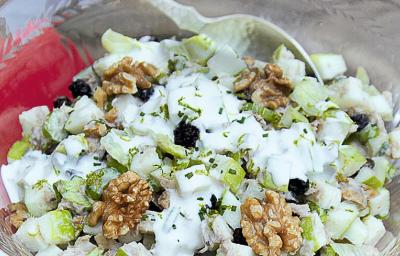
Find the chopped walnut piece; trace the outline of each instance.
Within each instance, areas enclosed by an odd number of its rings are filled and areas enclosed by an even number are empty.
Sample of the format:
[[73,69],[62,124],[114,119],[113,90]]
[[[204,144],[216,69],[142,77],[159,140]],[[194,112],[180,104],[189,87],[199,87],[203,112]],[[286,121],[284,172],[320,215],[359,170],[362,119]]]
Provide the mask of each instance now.
[[107,100],[107,93],[101,87],[97,87],[95,92],[93,96],[94,99],[98,107],[103,108]]
[[292,85],[290,81],[283,76],[283,72],[281,68],[274,64],[268,64],[261,70],[254,68],[249,69],[242,72],[237,82],[235,82],[234,87],[235,92],[237,92],[245,90],[251,94],[251,98],[253,102],[258,103],[266,107],[271,109],[275,109],[281,107],[285,107],[289,102],[288,96],[292,90]]
[[93,205],[93,209],[88,218],[88,224],[92,226],[96,225],[101,217],[103,220],[103,234],[106,239],[117,239],[119,236],[127,234],[130,230],[134,229],[141,219],[143,214],[149,207],[149,203],[152,197],[152,192],[148,183],[140,178],[137,174],[131,171],[129,171],[112,180],[104,191],[101,202],[97,202]]
[[103,123],[96,122],[92,122],[84,126],[84,132],[87,137],[98,138],[105,136],[105,135],[107,132],[107,126]]
[[21,226],[24,221],[29,217],[28,211],[24,203],[20,202],[18,203],[14,203],[10,204],[7,206],[10,212],[9,219],[10,224],[17,229]]
[[141,89],[149,89],[152,85],[151,80],[157,77],[159,73],[158,69],[153,65],[148,63],[142,62],[136,62],[130,57],[124,57],[122,60],[114,64],[106,70],[104,71],[103,76],[102,88],[106,93],[107,95],[128,94],[133,94],[137,92],[137,86]]
[[247,198],[241,206],[241,211],[242,215],[241,220],[242,232],[248,244],[253,250],[256,253],[263,256],[281,256],[281,249],[288,253],[294,253],[300,248],[302,241],[300,222],[299,218],[292,215],[291,207],[287,204],[284,198],[274,191],[267,191],[265,194],[265,202],[254,198]]
[[114,108],[111,109],[111,110],[106,113],[104,117],[106,121],[110,123],[114,123],[117,118],[117,110]]

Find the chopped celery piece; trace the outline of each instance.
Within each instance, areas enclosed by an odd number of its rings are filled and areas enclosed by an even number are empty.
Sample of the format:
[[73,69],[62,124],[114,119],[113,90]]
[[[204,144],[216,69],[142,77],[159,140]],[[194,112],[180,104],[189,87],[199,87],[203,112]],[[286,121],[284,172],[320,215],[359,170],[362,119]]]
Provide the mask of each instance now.
[[362,154],[356,147],[349,145],[343,145],[339,147],[339,154],[338,158],[339,162],[339,172],[346,176],[351,176],[357,172],[366,162],[367,160]]
[[221,206],[227,207],[225,208],[227,209],[223,212],[222,216],[230,227],[234,229],[242,227],[240,225],[240,220],[241,216],[240,211],[240,207],[241,203],[239,199],[237,199],[235,195],[228,190],[227,190],[222,194]]
[[328,98],[328,92],[326,88],[318,83],[315,79],[307,78],[296,84],[294,90],[290,96],[290,98],[298,104],[305,111],[307,115],[312,116],[321,116],[327,109],[332,108],[338,108],[332,102],[326,101]]
[[368,231],[367,232],[368,235],[366,239],[365,244],[373,246],[375,246],[384,235],[386,232],[386,230],[384,226],[383,221],[371,215],[370,215],[363,219],[363,221],[366,226]]
[[25,222],[24,221],[15,234],[15,237],[31,252],[36,252],[44,249],[48,247],[49,243],[46,241],[44,239],[39,228],[39,219],[33,218],[28,218]]
[[27,152],[31,145],[30,144],[30,143],[24,140],[20,140],[22,141],[16,141],[10,148],[8,152],[7,157],[8,162],[21,159],[26,152]]
[[359,172],[355,178],[358,182],[362,183],[369,186],[370,187],[375,189],[379,188],[383,186],[385,181],[385,174],[381,172],[382,173],[376,173],[371,169],[367,167],[362,167]]
[[379,128],[375,125],[373,125],[369,124],[360,131],[354,134],[358,140],[362,143],[367,143],[368,141],[369,140],[375,138],[379,136],[380,132]]
[[336,54],[326,53],[323,53],[319,54],[311,54],[310,57],[313,62],[315,65],[320,75],[323,80],[330,80],[340,75],[341,75],[347,71],[347,67],[344,59],[342,55]]
[[369,200],[368,204],[370,209],[370,214],[374,216],[378,216],[380,218],[384,218],[388,217],[389,213],[390,205],[390,193],[387,189],[383,188],[382,188],[378,190],[378,194],[370,199]]
[[327,144],[335,143],[341,145],[350,133],[355,130],[355,124],[348,115],[344,111],[336,110],[329,110],[324,113],[324,120],[321,120],[320,126],[318,128],[318,135],[319,139],[323,140]]
[[365,241],[367,238],[367,233],[368,231],[366,225],[359,219],[361,218],[356,218],[344,235],[344,239],[345,238],[355,245],[362,245]]
[[376,248],[369,246],[365,246],[361,245],[357,246],[352,244],[338,243],[332,243],[331,246],[338,256],[378,256],[379,254],[378,250]]
[[316,182],[316,186],[319,192],[317,198],[315,199],[315,203],[320,207],[323,209],[329,209],[336,206],[341,202],[341,198],[342,194],[340,189],[324,181],[318,181],[320,182]]
[[147,178],[151,172],[155,170],[162,164],[162,160],[160,159],[156,150],[156,147],[145,147],[144,149],[140,151],[140,153],[135,155],[132,159],[131,161],[130,170],[134,171],[139,174],[142,178]]
[[293,123],[294,123],[300,122],[307,123],[309,122],[307,118],[302,114],[299,112],[299,108],[295,108],[291,106],[289,106],[285,111],[281,118],[279,125],[285,128],[290,128]]
[[111,180],[117,178],[120,174],[116,169],[110,168],[104,168],[97,170],[88,174],[86,178],[86,189],[85,191],[87,196],[88,196],[94,200],[100,200],[101,197],[104,189],[105,189]]
[[389,139],[391,147],[391,156],[396,159],[399,158],[400,158],[400,128],[396,128],[390,132],[389,135]]
[[76,135],[71,135],[69,136],[65,139],[56,147],[55,152],[63,153],[64,154],[77,158],[84,152],[88,150],[88,142],[86,139],[84,134],[80,134]]
[[260,116],[266,121],[273,124],[278,124],[281,118],[280,114],[274,111],[264,107],[256,103],[247,103],[243,105],[242,110],[247,111],[251,111],[256,114]]
[[85,95],[78,100],[75,104],[73,110],[65,124],[65,129],[69,132],[73,134],[77,134],[83,132],[85,125],[92,121],[102,119],[104,115],[103,111],[99,108],[97,106],[93,100],[89,98]]
[[266,170],[265,169],[262,173],[262,177],[263,177],[260,183],[261,183],[262,186],[268,189],[284,192],[288,191],[288,185],[284,185],[278,186],[274,183],[272,175]]
[[85,255],[88,256],[102,256],[104,251],[104,250],[100,248],[96,248],[94,249]]
[[68,116],[66,112],[60,109],[54,109],[52,113],[50,113],[43,125],[43,132],[44,136],[56,142],[60,142],[61,141],[68,136],[68,135],[67,131],[63,128],[68,118]]
[[365,85],[369,85],[370,83],[370,79],[368,74],[364,67],[358,67],[356,73],[356,78],[360,79],[363,83]]
[[200,34],[195,36],[182,40],[182,44],[186,49],[189,55],[190,60],[197,63],[201,65],[205,65],[208,59],[214,54],[215,50],[215,42],[204,34]]
[[91,208],[92,204],[88,198],[85,194],[85,188],[86,184],[84,179],[75,175],[70,181],[60,180],[53,184],[55,190],[63,199],[72,204],[72,209],[78,212],[82,209],[87,210]]
[[325,226],[327,231],[333,239],[341,239],[346,232],[357,217],[358,217],[359,211],[355,205],[347,202],[342,202],[333,209],[328,212],[327,221]]
[[214,162],[215,167],[212,166],[211,175],[220,180],[224,183],[230,188],[232,192],[236,193],[239,189],[240,185],[244,178],[246,173],[239,163],[232,158],[221,155],[215,156],[215,164]]
[[227,75],[234,76],[236,75],[246,68],[245,62],[239,58],[232,48],[226,45],[216,50],[215,54],[208,60],[207,65],[210,69],[210,72],[219,76]]
[[138,149],[135,147],[134,140],[127,132],[115,129],[111,129],[111,131],[105,136],[100,139],[100,143],[111,157],[116,160],[121,164],[128,167],[131,159],[137,152],[138,154]]
[[166,135],[160,134],[156,134],[155,133],[154,138],[159,149],[163,152],[171,155],[177,158],[184,158],[188,156],[188,151],[182,146],[174,144],[172,140]]
[[135,48],[140,48],[141,44],[135,39],[129,37],[114,31],[111,29],[109,29],[105,32],[104,32],[101,38],[101,42],[104,49],[108,51],[110,53],[118,53],[127,52]]
[[63,252],[58,246],[54,245],[50,245],[50,246],[43,250],[41,250],[34,256],[50,256],[61,255],[62,251]]
[[284,76],[294,82],[297,82],[304,78],[306,73],[305,68],[305,63],[295,58],[292,52],[287,49],[284,45],[280,45],[274,52],[272,58],[273,63],[277,64],[283,71]]
[[66,210],[54,210],[44,215],[38,219],[39,226],[40,232],[47,243],[52,244],[65,244],[75,239],[75,230],[73,222],[71,213]]
[[19,121],[22,127],[22,133],[24,137],[28,137],[32,134],[33,130],[37,127],[41,127],[50,112],[47,106],[39,106],[23,112],[19,115]]
[[306,217],[302,219],[301,224],[303,231],[302,236],[303,234],[304,239],[309,240],[307,241],[312,241],[314,246],[313,248],[313,252],[317,251],[323,246],[328,243],[328,240],[325,233],[324,226],[320,218],[317,213],[312,213],[311,215]]
[[57,208],[57,204],[56,196],[53,190],[47,182],[46,180],[41,180],[33,186],[26,186],[24,193],[24,202],[30,214],[35,217],[39,217],[43,215],[48,212]]

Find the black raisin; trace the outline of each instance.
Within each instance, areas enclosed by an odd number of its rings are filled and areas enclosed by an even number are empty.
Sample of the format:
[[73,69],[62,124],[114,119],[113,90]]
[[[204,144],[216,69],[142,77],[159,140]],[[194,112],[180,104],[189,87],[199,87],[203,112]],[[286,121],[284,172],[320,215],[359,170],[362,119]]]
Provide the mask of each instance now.
[[53,103],[54,108],[60,108],[64,103],[66,106],[70,106],[72,103],[70,99],[68,97],[64,96],[59,96],[61,97],[57,97]]
[[187,148],[194,148],[196,144],[196,141],[199,139],[200,133],[199,129],[189,123],[184,122],[186,121],[181,121],[175,129],[174,132],[174,140],[175,144],[183,146]]
[[76,98],[80,96],[84,96],[85,95],[89,97],[92,96],[92,91],[89,85],[84,81],[80,79],[78,79],[74,81],[68,88],[71,92],[74,98]]
[[351,115],[351,119],[358,125],[357,132],[360,131],[366,127],[369,123],[369,119],[367,115],[363,114],[357,114],[352,116]]
[[210,209],[214,209],[217,210],[218,206],[218,201],[217,197],[213,194],[210,199],[211,205]]
[[149,210],[156,212],[161,212],[162,210],[162,208],[161,208],[152,201],[150,201],[149,208]]
[[304,195],[304,194],[309,188],[309,183],[308,179],[307,181],[300,180],[302,179],[294,178],[296,179],[290,179],[288,187],[288,190],[295,194],[296,195]]
[[148,89],[142,89],[138,88],[138,92],[134,95],[140,98],[141,100],[145,102],[149,100],[149,99],[154,93],[154,89],[155,88],[151,87]]
[[242,228],[237,228],[234,230],[233,237],[233,243],[244,245],[248,246],[247,242],[242,233]]

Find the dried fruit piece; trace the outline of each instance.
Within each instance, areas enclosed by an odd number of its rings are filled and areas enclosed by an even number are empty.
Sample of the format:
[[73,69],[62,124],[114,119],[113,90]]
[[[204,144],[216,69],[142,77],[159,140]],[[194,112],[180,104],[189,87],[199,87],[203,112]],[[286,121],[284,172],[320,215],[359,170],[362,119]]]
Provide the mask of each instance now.
[[189,123],[187,123],[183,120],[182,120],[175,129],[174,132],[174,140],[175,144],[183,146],[187,148],[192,148],[196,146],[196,141],[199,139],[200,133],[199,129]]
[[152,197],[152,192],[148,183],[140,178],[137,174],[129,170],[117,178],[112,180],[104,191],[102,196],[103,202],[96,202],[93,206],[93,211],[89,214],[88,221],[89,225],[93,226],[97,224],[101,216],[103,220],[103,234],[106,239],[117,239],[119,236],[127,234],[130,230],[134,229],[141,219],[143,214],[149,207],[149,203]]
[[115,121],[117,118],[117,110],[114,108],[111,109],[111,110],[106,113],[104,117],[107,122],[111,123],[115,122]]
[[85,81],[81,79],[78,79],[73,82],[72,83],[68,88],[71,92],[74,98],[76,98],[80,96],[85,96],[91,97],[92,95],[92,91],[90,87]]
[[97,106],[101,108],[103,108],[107,100],[107,93],[101,87],[97,87],[95,92],[93,96],[93,97],[95,101]]
[[267,191],[265,194],[265,202],[254,198],[247,198],[241,207],[241,211],[242,215],[241,220],[242,232],[248,244],[253,250],[256,253],[263,256],[277,256],[281,255],[281,249],[288,253],[295,253],[300,247],[302,242],[300,220],[298,217],[292,216],[292,212],[291,208],[286,202],[284,198],[274,191]]

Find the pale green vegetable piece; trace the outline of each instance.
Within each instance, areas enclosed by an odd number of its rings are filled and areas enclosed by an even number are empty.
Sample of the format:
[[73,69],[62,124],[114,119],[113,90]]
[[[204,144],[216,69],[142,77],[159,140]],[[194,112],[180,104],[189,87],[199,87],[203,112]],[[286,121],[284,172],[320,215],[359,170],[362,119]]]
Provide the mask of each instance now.
[[42,125],[45,120],[50,112],[47,106],[39,106],[23,112],[19,115],[19,121],[22,127],[22,133],[24,137],[29,137],[32,133],[34,129],[34,128],[43,126]]
[[97,120],[103,119],[104,115],[103,111],[99,108],[97,106],[93,100],[89,98],[85,95],[80,98],[74,105],[73,110],[65,124],[65,129],[69,132],[73,134],[77,134],[83,132],[85,125],[92,121]]
[[221,205],[226,206],[227,206],[227,208],[222,215],[222,216],[230,227],[233,229],[240,228],[240,221],[241,217],[240,208],[241,203],[239,199],[231,192],[227,189],[223,194],[222,196]]
[[365,241],[365,244],[373,246],[375,246],[379,241],[385,234],[386,232],[385,227],[382,220],[379,219],[373,216],[370,215],[363,219],[363,221],[366,226],[368,231],[367,232],[368,235]]
[[7,161],[10,162],[12,161],[21,159],[26,152],[28,151],[31,146],[30,143],[24,140],[20,140],[22,141],[16,141],[10,148],[7,155]]
[[336,207],[328,212],[327,221],[325,225],[327,232],[335,239],[341,239],[346,232],[350,227],[354,220],[358,217],[359,211],[355,205],[347,202],[342,202]]
[[71,203],[72,205],[72,210],[79,212],[83,210],[87,210],[91,208],[92,204],[88,197],[87,197],[85,193],[86,183],[84,179],[80,177],[76,176],[69,181],[63,180],[58,181],[53,185],[57,193],[59,193],[63,199]]
[[346,176],[351,176],[357,172],[366,162],[367,160],[362,154],[356,147],[349,145],[343,145],[339,147],[339,157],[338,155],[339,163],[339,172]]
[[39,228],[39,223],[38,219],[34,218],[28,218],[20,227],[17,231],[15,235],[16,238],[31,252],[36,252],[44,249],[48,247],[49,243],[46,241],[44,239]]
[[371,169],[367,167],[362,167],[359,172],[355,178],[358,182],[365,184],[375,189],[382,187],[384,183],[385,179],[385,173],[382,172],[376,173]]
[[342,243],[332,243],[331,246],[338,256],[372,256],[379,255],[379,253],[377,249],[373,247],[369,246],[364,246],[360,245],[358,246],[350,244]]
[[296,84],[294,90],[290,96],[290,98],[298,104],[305,111],[307,115],[312,116],[321,116],[327,109],[332,108],[338,108],[334,103],[327,101],[329,95],[328,94],[327,88],[319,84],[315,79],[311,78],[306,78]]
[[135,146],[134,139],[125,131],[118,130],[113,128],[108,134],[100,139],[100,144],[104,147],[108,154],[110,154],[112,158],[116,160],[121,164],[127,167],[131,158],[139,151]]
[[214,55],[208,60],[207,65],[210,69],[210,72],[219,76],[227,75],[234,76],[246,68],[246,65],[244,61],[240,59],[233,49],[228,46],[224,46],[217,49]]
[[251,111],[256,114],[260,116],[266,121],[273,124],[273,125],[277,125],[279,122],[281,118],[280,114],[261,105],[256,103],[245,103],[242,108],[243,111]]
[[338,205],[341,201],[341,190],[335,186],[328,183],[324,181],[319,181],[317,182],[316,183],[316,187],[318,190],[318,195],[315,200],[316,204],[323,209],[329,209]]
[[125,244],[117,250],[115,256],[152,256],[152,254],[144,247],[142,243],[130,242],[132,243],[126,244]]
[[129,37],[114,31],[111,29],[109,29],[105,32],[104,32],[101,38],[101,42],[104,49],[108,51],[110,53],[120,53],[127,52],[135,48],[139,48],[141,47],[141,43],[140,43],[135,39]]
[[48,138],[56,142],[59,142],[66,138],[68,134],[67,132],[64,128],[64,126],[68,118],[68,114],[66,114],[63,110],[59,109],[54,109],[49,115],[44,123],[43,128],[43,134]]
[[338,110],[327,110],[323,115],[324,119],[320,121],[320,125],[319,125],[317,134],[319,139],[324,141],[327,144],[335,143],[341,145],[347,137],[351,132],[355,131],[355,124],[348,115],[344,111]]
[[140,153],[135,155],[132,159],[131,161],[130,170],[134,171],[144,178],[147,178],[151,172],[155,170],[162,164],[162,160],[159,157],[155,147],[145,147]]
[[57,203],[56,196],[53,190],[47,182],[46,180],[41,180],[33,186],[29,186],[25,187],[24,196],[24,202],[30,214],[35,217],[39,217],[43,215],[48,212],[57,208]]
[[380,217],[381,218],[385,218],[389,215],[390,205],[390,193],[387,189],[383,188],[379,189],[379,190],[377,195],[369,199],[368,205],[369,205],[371,215]]
[[324,226],[320,218],[317,213],[313,212],[310,216],[303,218],[301,222],[301,226],[303,230],[302,234],[305,239],[309,241],[312,241],[314,246],[313,248],[313,252],[317,251],[323,246],[327,244],[328,242],[327,235],[326,237]]
[[344,235],[344,239],[345,238],[355,245],[362,245],[366,240],[368,235],[367,233],[368,231],[366,225],[362,222],[360,218],[356,218]]
[[215,159],[215,167],[212,167],[211,172],[212,176],[220,180],[224,183],[230,188],[233,193],[236,193],[240,185],[244,178],[246,173],[238,162],[232,158],[221,155],[218,155]]
[[96,248],[94,249],[85,255],[88,256],[99,256],[103,255],[104,250],[100,248]]
[[288,192],[288,188],[287,184],[278,186],[275,184],[272,176],[271,173],[266,170],[262,170],[262,178],[260,182],[262,186],[268,189],[284,192]]
[[38,256],[54,256],[61,255],[61,254],[63,251],[58,246],[54,245],[50,245],[50,246],[43,250],[41,250],[35,255]]
[[195,36],[182,40],[182,42],[188,53],[191,61],[198,63],[201,65],[205,65],[208,59],[214,54],[216,46],[214,41],[205,35],[204,34],[200,34]]
[[400,158],[400,128],[396,128],[389,133],[389,138],[391,149],[391,156],[394,158]]
[[72,220],[72,216],[70,212],[66,210],[54,210],[44,215],[38,219],[40,231],[45,241],[50,244],[64,244],[75,239],[75,230],[74,225]]
[[154,138],[156,142],[157,145],[162,152],[170,154],[175,157],[178,158],[184,158],[188,156],[188,151],[182,146],[174,144],[172,140],[166,135],[162,134],[154,134]]
[[75,135],[71,135],[69,136],[65,139],[56,147],[55,152],[57,152],[71,156],[75,158],[77,158],[84,152],[88,150],[88,142],[83,133],[81,134]]
[[305,67],[305,63],[299,60],[295,59],[295,58],[292,52],[287,49],[284,45],[280,45],[274,52],[272,58],[273,63],[277,64],[283,71],[284,76],[291,80],[292,81],[297,82],[304,78],[306,74]]
[[362,81],[364,85],[368,85],[370,84],[370,80],[369,76],[367,72],[364,68],[360,66],[359,68],[358,66],[356,73],[356,77]]
[[343,74],[347,71],[347,67],[344,59],[342,55],[337,54],[325,53],[322,53],[318,54],[311,54],[310,57],[313,62],[315,65],[320,75],[323,80],[330,80],[338,76]]
[[294,108],[296,107],[289,106],[285,111],[280,120],[279,126],[281,126],[285,128],[290,128],[293,123],[301,122],[306,123],[308,123],[309,122],[307,118],[301,113],[299,112],[299,108]]

